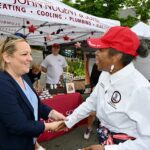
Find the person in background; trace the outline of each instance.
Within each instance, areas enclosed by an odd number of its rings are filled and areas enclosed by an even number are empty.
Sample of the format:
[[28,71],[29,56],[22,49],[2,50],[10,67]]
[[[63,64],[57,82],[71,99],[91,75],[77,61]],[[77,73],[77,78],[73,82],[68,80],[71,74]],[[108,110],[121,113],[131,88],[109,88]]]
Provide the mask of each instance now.
[[96,111],[96,115],[100,122],[99,129],[98,127],[97,131],[99,138],[99,144],[92,145],[81,150],[150,150],[150,121],[149,117],[150,111],[150,84],[148,80],[134,67],[133,60],[138,56],[144,57],[148,56],[148,48],[146,44],[139,40],[138,36],[128,27],[115,26],[110,28],[102,37],[98,38],[92,38],[88,39],[88,44],[92,47],[97,49],[96,53],[96,63],[101,71],[102,70],[99,80],[96,86],[90,96],[77,108],[74,111],[71,115],[66,118],[69,120],[60,123],[57,129],[58,130],[65,128],[65,127],[70,128],[78,122],[83,119],[87,117],[92,111]]
[[[40,83],[41,71],[41,65],[37,63],[33,63],[31,69],[30,69],[28,74],[27,74],[29,77],[33,85],[35,90],[36,90],[37,94],[41,92],[42,92],[42,87]],[[42,147],[36,140],[35,146],[35,150],[47,150],[43,147]]]
[[33,63],[31,68],[28,74],[29,77],[31,81],[34,86],[34,87],[37,92],[37,93],[42,91],[42,87],[40,82],[41,72],[41,65],[37,63]]
[[55,127],[57,127],[57,122],[47,123],[39,121],[40,117],[47,121],[48,118],[52,118],[55,120],[64,120],[65,116],[53,109],[41,103],[39,98],[34,89],[31,82],[28,77],[27,74],[29,71],[32,60],[31,53],[31,49],[28,43],[23,39],[19,39],[13,38],[8,37],[6,40],[1,42],[0,47],[0,106],[0,150],[35,150],[35,145],[36,139],[39,135],[45,131],[49,131],[50,130],[55,131]]
[[94,88],[98,82],[99,78],[100,75],[102,71],[98,70],[98,67],[96,63],[95,62],[92,68],[90,80],[91,87],[92,91],[91,89],[92,92]]
[[[94,88],[98,82],[99,77],[101,73],[100,69],[99,71],[97,66],[95,62],[92,68],[90,79],[91,91],[95,90],[94,89]],[[96,117],[96,112],[94,111],[93,113],[92,111],[88,118],[87,127],[87,128],[84,134],[84,139],[88,140],[90,137],[92,130],[93,122],[95,121]]]
[[67,62],[64,57],[59,54],[60,49],[60,45],[58,43],[54,43],[52,46],[52,54],[48,55],[43,61],[41,64],[42,67],[42,71],[46,73],[47,73],[47,81],[46,79],[47,87],[51,86],[49,85],[51,84],[58,84],[60,80],[62,80],[63,71],[66,71],[67,66]]

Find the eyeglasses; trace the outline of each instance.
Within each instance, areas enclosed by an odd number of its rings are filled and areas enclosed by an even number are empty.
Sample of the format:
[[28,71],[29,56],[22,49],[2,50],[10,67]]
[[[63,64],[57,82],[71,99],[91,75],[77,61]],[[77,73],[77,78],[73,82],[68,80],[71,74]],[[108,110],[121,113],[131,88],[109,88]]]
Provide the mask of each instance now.
[[2,52],[4,50],[5,46],[8,42],[13,41],[20,39],[24,40],[26,40],[20,37],[14,36],[16,37],[11,36],[13,37],[7,37],[4,42],[3,46],[2,50],[3,48]]
[[7,37],[4,43],[6,44],[7,43],[12,40],[22,39],[24,38],[18,37]]

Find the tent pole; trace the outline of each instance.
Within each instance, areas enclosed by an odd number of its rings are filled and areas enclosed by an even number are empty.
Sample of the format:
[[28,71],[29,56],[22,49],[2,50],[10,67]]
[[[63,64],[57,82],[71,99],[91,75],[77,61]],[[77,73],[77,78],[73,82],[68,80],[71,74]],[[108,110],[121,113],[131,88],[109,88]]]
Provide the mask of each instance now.
[[[23,17],[23,26],[25,26],[25,19]],[[25,37],[25,28],[23,28],[23,33]]]
[[44,60],[47,54],[47,46],[48,45],[44,44],[43,57]]

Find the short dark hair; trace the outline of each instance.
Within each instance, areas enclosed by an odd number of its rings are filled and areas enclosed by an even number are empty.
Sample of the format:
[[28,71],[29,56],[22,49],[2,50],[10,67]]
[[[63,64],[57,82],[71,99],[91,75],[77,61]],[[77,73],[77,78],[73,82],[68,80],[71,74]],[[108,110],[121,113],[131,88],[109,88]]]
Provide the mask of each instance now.
[[134,58],[135,60],[135,56],[134,56],[127,54],[124,53],[119,51],[112,48],[110,48],[109,51],[109,56],[113,56],[117,54],[122,54],[122,56],[121,61],[124,66],[128,65]]
[[[145,39],[141,39],[140,42],[140,44],[137,50],[138,55],[143,58],[147,57],[149,53],[150,47],[150,41]],[[129,63],[135,59],[136,59],[136,57],[128,54],[126,54],[120,51],[116,50],[112,48],[110,48],[109,51],[109,56],[113,56],[119,53],[123,54],[122,55],[121,62],[122,62],[124,66],[128,65]]]

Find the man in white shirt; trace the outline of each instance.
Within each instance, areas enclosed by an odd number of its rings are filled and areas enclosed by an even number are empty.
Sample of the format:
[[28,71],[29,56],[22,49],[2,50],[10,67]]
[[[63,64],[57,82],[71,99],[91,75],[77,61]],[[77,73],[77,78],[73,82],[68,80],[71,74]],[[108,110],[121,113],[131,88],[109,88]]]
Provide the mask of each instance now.
[[135,68],[132,62],[137,56],[146,57],[148,54],[148,47],[144,46],[140,41],[136,34],[127,27],[116,26],[109,29],[109,31],[103,36],[99,38],[92,39],[88,39],[88,45],[94,48],[97,48],[96,55],[96,63],[98,67],[102,72],[98,82],[95,88],[91,94],[84,103],[82,103],[69,117],[68,115],[68,120],[63,123],[60,123],[59,129],[66,127],[70,128],[78,122],[83,119],[87,117],[92,111],[96,111],[96,117],[101,121],[100,127],[98,130],[100,144],[93,145],[82,149],[83,150],[150,150],[150,116],[149,118],[150,110],[150,84],[146,78]]
[[42,68],[42,71],[46,73],[47,71],[47,78],[46,83],[49,84],[58,84],[60,80],[61,76],[62,78],[63,71],[66,71],[67,65],[67,63],[65,59],[62,55],[59,54],[60,49],[60,45],[56,43],[55,42],[52,46],[52,54],[48,55],[43,61],[41,64]]

